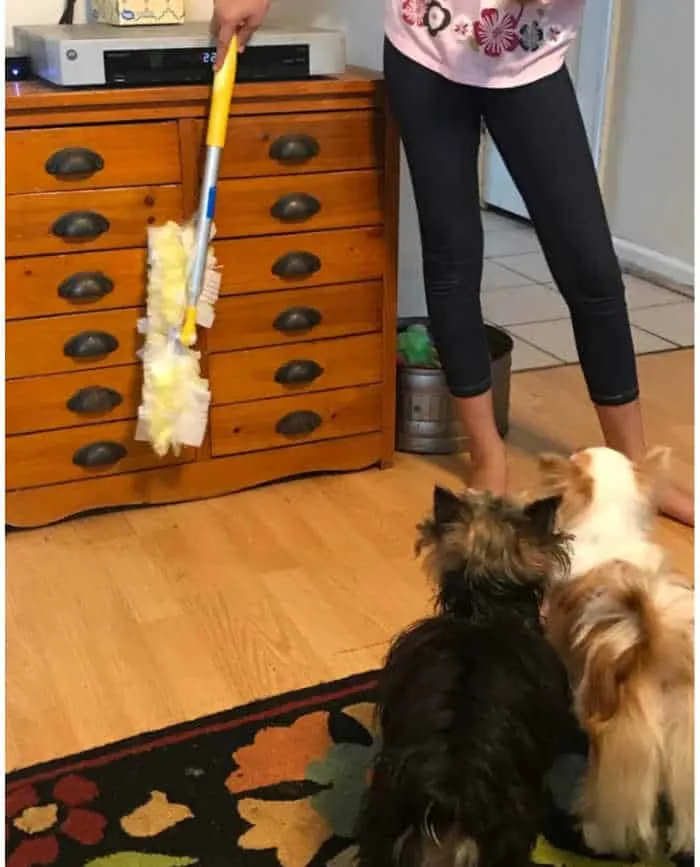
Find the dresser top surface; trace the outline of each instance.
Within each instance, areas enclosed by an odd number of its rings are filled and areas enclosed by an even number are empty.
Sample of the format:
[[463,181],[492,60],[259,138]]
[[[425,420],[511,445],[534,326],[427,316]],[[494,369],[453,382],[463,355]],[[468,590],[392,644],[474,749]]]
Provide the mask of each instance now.
[[[58,87],[42,81],[7,83],[5,87],[7,117],[34,111],[78,110],[85,108],[123,109],[168,104],[198,104],[205,108],[210,92],[209,86],[195,85],[130,88],[95,88],[75,89]],[[382,74],[375,71],[349,66],[344,74],[333,77],[284,82],[244,83],[237,86],[234,102],[304,98],[348,97],[368,95],[375,91]]]

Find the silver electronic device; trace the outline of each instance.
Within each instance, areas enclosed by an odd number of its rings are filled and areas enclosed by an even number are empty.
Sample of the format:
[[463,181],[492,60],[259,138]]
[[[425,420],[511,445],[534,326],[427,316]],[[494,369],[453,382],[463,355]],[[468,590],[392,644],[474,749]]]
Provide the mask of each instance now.
[[[34,75],[56,85],[73,88],[98,86],[121,87],[209,83],[212,78],[212,64],[215,58],[214,44],[207,21],[176,25],[115,27],[107,24],[90,24],[18,26],[14,28],[15,47],[30,58]],[[337,75],[346,70],[345,37],[341,31],[317,28],[270,25],[259,29],[239,59],[237,79],[242,82],[296,80]]]

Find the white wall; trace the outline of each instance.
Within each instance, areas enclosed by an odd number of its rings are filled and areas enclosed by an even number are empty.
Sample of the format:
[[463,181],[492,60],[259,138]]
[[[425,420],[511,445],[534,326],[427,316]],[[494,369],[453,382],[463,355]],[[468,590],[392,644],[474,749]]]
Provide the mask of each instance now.
[[677,281],[692,280],[694,257],[693,197],[694,147],[693,59],[694,55],[693,4],[685,0],[618,0],[620,17],[614,64],[613,88],[608,109],[609,127],[602,183],[613,234],[619,239],[618,251],[622,259],[637,260],[637,264]]
[[[344,29],[347,35],[348,59],[350,63],[376,69],[380,69],[383,38],[383,0],[273,0],[271,16],[280,19],[290,18],[309,24],[336,26]],[[402,169],[399,296],[399,315],[423,315],[424,307],[417,223],[412,193],[405,165]],[[57,23],[63,8],[63,0],[6,0],[6,37],[11,42],[11,29],[14,24]],[[203,20],[209,18],[213,0],[187,0],[187,15],[192,20]],[[79,0],[76,9],[76,21],[84,20],[86,4],[83,0]]]

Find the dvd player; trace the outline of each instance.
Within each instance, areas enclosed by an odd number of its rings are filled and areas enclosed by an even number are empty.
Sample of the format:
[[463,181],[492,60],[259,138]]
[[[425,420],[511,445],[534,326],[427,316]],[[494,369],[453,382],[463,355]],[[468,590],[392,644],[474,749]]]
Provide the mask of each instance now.
[[[206,84],[212,81],[212,67],[216,54],[208,22],[194,22],[176,26],[168,25],[119,28],[106,24],[43,25],[14,27],[15,47],[31,58],[33,74],[56,85],[70,88],[104,86],[115,87],[152,86],[176,84]],[[313,77],[339,75],[346,69],[345,39],[342,31],[307,27],[275,26],[260,27],[239,58],[237,80],[241,82],[298,80]]]

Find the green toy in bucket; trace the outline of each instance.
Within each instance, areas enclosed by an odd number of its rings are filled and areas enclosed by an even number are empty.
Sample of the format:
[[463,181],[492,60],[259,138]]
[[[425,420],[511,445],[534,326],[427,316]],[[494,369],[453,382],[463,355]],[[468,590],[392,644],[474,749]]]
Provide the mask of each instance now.
[[398,333],[397,342],[397,347],[400,363],[410,367],[436,368],[440,367],[438,356],[427,328],[422,324],[412,324]]

